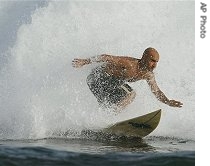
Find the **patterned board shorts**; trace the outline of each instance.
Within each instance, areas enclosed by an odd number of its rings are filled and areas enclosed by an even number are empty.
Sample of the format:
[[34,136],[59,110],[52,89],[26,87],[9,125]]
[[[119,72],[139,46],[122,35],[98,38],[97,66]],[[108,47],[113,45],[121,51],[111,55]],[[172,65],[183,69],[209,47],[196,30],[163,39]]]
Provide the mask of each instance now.
[[91,73],[88,75],[87,79],[87,83],[90,89],[94,95],[97,99],[99,103],[100,104],[107,105],[111,105],[119,103],[120,101],[126,97],[128,93],[132,92],[133,90],[129,85],[125,83],[125,81],[110,75],[104,72],[102,67],[98,67],[94,69],[93,69]]

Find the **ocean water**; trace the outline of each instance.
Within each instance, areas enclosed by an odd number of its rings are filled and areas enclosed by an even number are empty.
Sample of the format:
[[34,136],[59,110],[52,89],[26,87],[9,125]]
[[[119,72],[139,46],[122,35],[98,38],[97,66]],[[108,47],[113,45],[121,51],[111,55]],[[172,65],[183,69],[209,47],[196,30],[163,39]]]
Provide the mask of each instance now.
[[[195,68],[194,50],[195,44],[194,34],[195,30],[194,25],[194,1],[159,1],[154,1],[15,1],[0,1],[0,142],[0,165],[129,165],[195,165],[195,80],[194,76]],[[136,100],[120,113],[116,114],[113,110],[104,110],[99,107],[96,100],[86,85],[86,77],[92,68],[98,64],[89,65],[79,69],[72,68],[71,61],[75,58],[84,58],[105,53],[116,55],[140,57],[146,47],[155,47],[160,54],[160,60],[155,71],[156,80],[161,90],[171,99],[180,100],[184,104],[182,108],[172,108],[157,101],[144,81],[130,84],[137,93]],[[161,108],[163,110],[160,123],[156,130],[143,139],[125,138],[113,138],[111,139],[82,136],[82,130],[98,130],[116,122],[145,114]]]
[[0,147],[0,165],[103,165],[138,165],[149,166],[153,165],[164,166],[171,166],[175,165],[188,166],[195,165],[195,160],[194,141],[190,140],[186,140],[174,138],[154,137],[149,137],[144,140],[130,139],[102,140],[78,139],[57,138],[34,140],[23,140],[15,141],[13,140],[1,141],[2,145]]

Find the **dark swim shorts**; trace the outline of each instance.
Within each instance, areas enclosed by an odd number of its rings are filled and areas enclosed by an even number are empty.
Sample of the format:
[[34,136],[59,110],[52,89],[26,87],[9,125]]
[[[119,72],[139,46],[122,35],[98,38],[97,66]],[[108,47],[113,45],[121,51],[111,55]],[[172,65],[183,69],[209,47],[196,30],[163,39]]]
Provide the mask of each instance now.
[[87,83],[90,89],[94,95],[97,99],[100,105],[101,104],[106,105],[106,106],[115,104],[119,103],[122,99],[126,97],[128,93],[129,93],[134,90],[133,89],[121,79],[115,77],[108,74],[103,71],[103,67],[98,67],[94,69],[93,69],[91,73],[88,75],[87,79]]

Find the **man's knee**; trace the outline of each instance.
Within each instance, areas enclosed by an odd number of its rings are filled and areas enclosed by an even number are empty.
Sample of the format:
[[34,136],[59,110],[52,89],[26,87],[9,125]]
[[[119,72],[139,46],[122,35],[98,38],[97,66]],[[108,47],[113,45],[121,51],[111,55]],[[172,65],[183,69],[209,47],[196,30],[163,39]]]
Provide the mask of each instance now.
[[119,101],[117,105],[123,108],[127,106],[128,104],[132,103],[136,96],[136,93],[133,89],[131,92],[127,93],[127,94],[120,102]]
[[130,94],[129,94],[131,99],[135,99],[136,95],[136,93],[133,89],[132,93],[131,91]]
[[130,102],[131,102],[135,99],[136,95],[136,93],[133,89],[131,92],[127,94],[127,97]]

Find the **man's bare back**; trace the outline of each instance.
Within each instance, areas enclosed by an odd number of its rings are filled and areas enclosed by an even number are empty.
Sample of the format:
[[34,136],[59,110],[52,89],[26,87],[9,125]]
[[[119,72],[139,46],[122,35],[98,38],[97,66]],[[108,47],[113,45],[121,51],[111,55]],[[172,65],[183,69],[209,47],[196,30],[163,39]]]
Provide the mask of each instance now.
[[[84,65],[89,64],[95,62],[99,63],[104,62],[105,64],[103,68],[103,69],[102,73],[106,73],[108,76],[113,77],[119,80],[122,80],[126,82],[135,82],[139,80],[146,80],[151,89],[152,93],[155,95],[158,100],[170,106],[175,107],[182,107],[183,104],[181,102],[174,100],[169,100],[165,95],[159,88],[155,80],[155,77],[153,71],[155,68],[159,60],[159,55],[157,51],[153,48],[147,48],[144,52],[142,58],[140,59],[134,58],[132,57],[116,56],[104,54],[99,56],[86,59],[74,59],[72,62],[74,67],[81,67]],[[129,91],[128,90],[126,96],[121,99],[116,103],[120,105],[124,107],[131,102],[132,102],[135,97],[135,92],[132,90]],[[112,90],[105,94],[107,94],[107,96],[112,96],[116,94],[111,94]],[[126,92],[126,88],[122,88],[125,90]],[[91,91],[94,93],[95,91],[96,90]],[[130,88],[129,88],[127,84],[128,89],[132,89]],[[97,94],[94,95],[97,97]],[[100,93],[100,91],[97,92]]]

